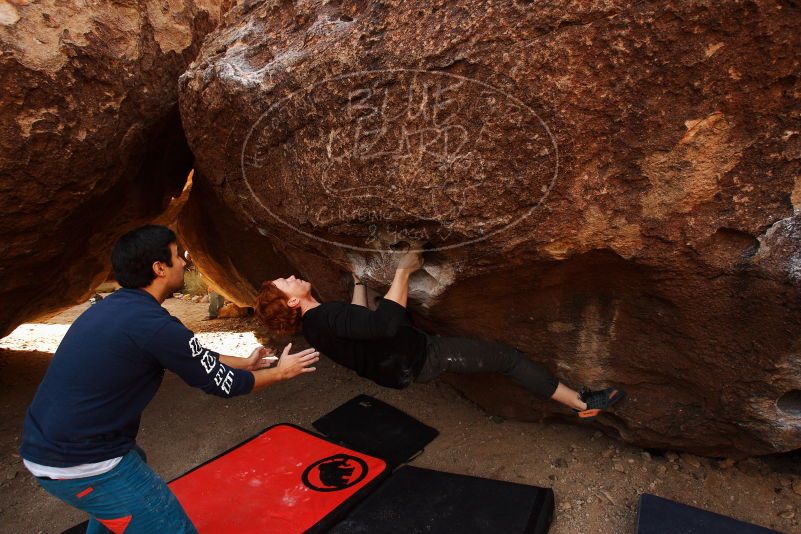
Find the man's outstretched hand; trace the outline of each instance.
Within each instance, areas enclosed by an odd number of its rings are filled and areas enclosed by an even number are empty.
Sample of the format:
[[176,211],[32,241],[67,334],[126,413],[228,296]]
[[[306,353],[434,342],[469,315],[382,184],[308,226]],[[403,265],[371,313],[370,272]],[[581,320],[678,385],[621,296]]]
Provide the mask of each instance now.
[[316,367],[311,366],[319,360],[319,353],[313,347],[296,353],[290,354],[289,352],[293,343],[289,343],[284,349],[275,368],[282,380],[293,378],[301,374],[315,371]]
[[278,358],[274,356],[274,352],[272,348],[267,348],[260,346],[253,350],[249,357],[245,359],[241,368],[242,369],[250,371],[254,371],[270,367]]

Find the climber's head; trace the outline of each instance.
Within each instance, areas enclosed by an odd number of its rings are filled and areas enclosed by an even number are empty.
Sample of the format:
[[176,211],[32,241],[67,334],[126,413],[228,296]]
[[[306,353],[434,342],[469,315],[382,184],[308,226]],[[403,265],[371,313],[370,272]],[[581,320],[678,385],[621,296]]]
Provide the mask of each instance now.
[[293,308],[299,306],[301,300],[310,296],[311,290],[311,284],[304,280],[297,278],[293,275],[286,278],[278,278],[271,281],[271,284],[283,293],[286,297],[288,306]]
[[278,278],[274,280],[264,282],[255,304],[255,314],[265,326],[278,335],[290,335],[297,332],[300,325],[301,309],[300,305],[302,301],[311,297],[311,284],[292,275],[286,278]]

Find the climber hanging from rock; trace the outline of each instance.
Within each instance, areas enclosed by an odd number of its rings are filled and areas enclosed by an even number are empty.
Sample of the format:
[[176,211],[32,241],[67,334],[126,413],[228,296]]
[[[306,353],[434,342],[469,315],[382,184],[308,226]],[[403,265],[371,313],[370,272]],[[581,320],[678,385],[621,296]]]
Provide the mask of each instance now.
[[451,337],[428,334],[412,325],[406,309],[410,275],[423,265],[421,251],[408,250],[400,254],[392,285],[375,310],[368,309],[365,285],[354,274],[354,292],[352,302],[320,302],[313,297],[311,284],[294,276],[264,282],[255,305],[256,316],[272,331],[281,335],[290,335],[301,331],[309,343],[334,361],[383,386],[402,389],[414,382],[425,383],[445,372],[465,373],[494,372],[504,374],[539,397],[552,399],[573,409],[583,419],[593,418],[622,399],[624,394],[620,389],[608,388],[594,391],[583,389],[580,393],[559,382],[543,365],[532,361],[517,349],[502,343],[458,337]]

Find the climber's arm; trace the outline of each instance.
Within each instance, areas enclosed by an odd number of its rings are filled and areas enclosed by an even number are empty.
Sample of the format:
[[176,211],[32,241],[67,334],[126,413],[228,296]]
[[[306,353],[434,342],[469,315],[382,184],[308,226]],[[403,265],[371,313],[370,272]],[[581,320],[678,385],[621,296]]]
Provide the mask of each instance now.
[[407,304],[409,279],[412,273],[419,269],[423,263],[421,251],[407,251],[401,255],[392,284],[384,299],[393,301],[405,308]]
[[352,304],[361,306],[368,307],[367,298],[367,292],[366,287],[359,279],[354,273],[353,275],[354,287],[353,291]]

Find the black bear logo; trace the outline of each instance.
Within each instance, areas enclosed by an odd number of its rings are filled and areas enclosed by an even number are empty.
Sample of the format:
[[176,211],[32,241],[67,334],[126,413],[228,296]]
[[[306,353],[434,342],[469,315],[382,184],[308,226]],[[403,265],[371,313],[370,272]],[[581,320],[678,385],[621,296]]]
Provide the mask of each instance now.
[[360,482],[366,477],[368,470],[367,464],[360,458],[345,454],[338,454],[316,461],[305,469],[302,475],[302,482],[311,489],[323,492],[338,491],[352,486]]

